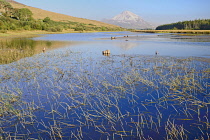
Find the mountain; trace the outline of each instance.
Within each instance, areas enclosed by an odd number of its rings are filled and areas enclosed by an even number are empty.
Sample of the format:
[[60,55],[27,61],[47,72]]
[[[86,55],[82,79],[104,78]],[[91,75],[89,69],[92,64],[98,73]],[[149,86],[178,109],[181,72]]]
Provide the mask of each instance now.
[[77,22],[87,24],[92,24],[98,26],[96,27],[100,27],[104,26],[102,27],[114,28],[118,28],[118,26],[105,23],[104,23],[100,21],[92,20],[81,18],[71,16],[57,13],[49,11],[44,10],[37,8],[25,5],[20,3],[13,0],[5,0],[8,2],[13,6],[11,7],[18,8],[27,8],[31,10],[33,14],[33,18],[36,19],[43,19],[47,17],[50,17],[51,20],[58,21],[66,21]]
[[111,19],[106,19],[102,21],[108,23],[110,24],[113,24],[124,28],[135,29],[154,29],[155,27],[141,18],[141,17],[129,11],[125,11],[120,14],[115,16]]

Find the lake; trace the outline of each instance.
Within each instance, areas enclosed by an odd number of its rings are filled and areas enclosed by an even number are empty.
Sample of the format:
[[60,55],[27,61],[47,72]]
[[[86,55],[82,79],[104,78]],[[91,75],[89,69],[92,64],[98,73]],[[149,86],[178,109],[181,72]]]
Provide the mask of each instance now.
[[[210,58],[210,35],[204,36],[198,36],[197,38],[194,36],[187,37],[176,34],[163,34],[145,33],[123,32],[106,32],[102,33],[85,33],[63,34],[54,34],[43,37],[34,38],[37,40],[47,40],[68,41],[89,42],[72,49],[88,51],[95,53],[97,53],[105,49],[110,49],[113,55],[124,54],[131,54],[150,55],[154,55],[157,50],[161,56],[187,56],[187,57],[191,56],[206,57]],[[114,40],[109,39],[112,37],[118,38]],[[128,38],[124,37],[128,35]]]
[[[98,32],[94,33],[51,34],[29,39],[16,39],[11,41],[2,42],[1,51],[10,52],[5,58],[13,58],[10,60],[3,58],[0,67],[0,139],[88,139],[142,139],[155,140],[164,139],[168,140],[193,139],[209,139],[209,135],[210,125],[209,120],[210,94],[210,36],[206,35],[196,36],[177,34],[167,34],[124,32]],[[106,50],[110,50],[111,54],[103,55],[101,52]],[[22,56],[25,51],[28,54]],[[114,37],[117,39],[110,39]]]

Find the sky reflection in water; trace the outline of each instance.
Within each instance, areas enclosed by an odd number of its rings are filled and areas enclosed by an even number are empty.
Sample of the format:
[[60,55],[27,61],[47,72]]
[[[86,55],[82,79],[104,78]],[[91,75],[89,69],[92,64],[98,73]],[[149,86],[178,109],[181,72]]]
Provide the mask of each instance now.
[[[143,33],[121,32],[100,32],[98,33],[80,33],[60,34],[56,34],[48,35],[41,37],[35,38],[35,40],[53,40],[64,41],[79,42],[82,44],[71,45],[72,51],[82,51],[89,52],[95,55],[100,54],[104,50],[108,49],[111,50],[111,54],[115,55],[122,54],[131,54],[150,55],[154,55],[157,50],[161,56],[169,56],[188,57],[193,56],[210,58],[210,36],[202,36],[197,38],[194,36],[187,38],[177,35],[176,34],[175,38],[173,34],[159,34]],[[111,37],[115,37],[117,38],[111,41]],[[123,36],[127,36],[128,34],[128,38]]]
[[[55,40],[77,42],[79,43],[70,43],[68,46],[51,50],[9,64],[0,66],[0,90],[5,97],[4,101],[12,102],[6,96],[17,95],[14,109],[18,110],[15,115],[11,107],[7,111],[9,116],[4,115],[4,111],[1,120],[1,132],[0,137],[8,138],[12,137],[16,138],[20,136],[26,139],[32,138],[37,139],[103,139],[167,139],[207,139],[209,135],[209,91],[209,63],[201,61],[197,58],[162,57],[161,55],[180,56],[203,56],[209,52],[209,42],[194,42],[178,41],[181,39],[170,39],[170,36],[161,36],[161,34],[144,34],[124,32],[117,33],[100,33],[47,35],[46,37],[35,38],[35,40]],[[111,53],[110,57],[102,56],[101,50],[111,49]],[[111,40],[110,36],[116,36],[117,40]],[[155,54],[156,49],[160,53],[156,58]],[[128,38],[123,36],[129,34]]]

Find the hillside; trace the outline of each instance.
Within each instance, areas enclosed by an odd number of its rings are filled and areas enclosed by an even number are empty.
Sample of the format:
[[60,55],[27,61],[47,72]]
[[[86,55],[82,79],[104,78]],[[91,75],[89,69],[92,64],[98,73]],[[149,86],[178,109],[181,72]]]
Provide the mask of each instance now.
[[33,7],[24,5],[25,4],[22,4],[12,0],[6,0],[15,8],[27,8],[31,10],[33,14],[33,18],[36,19],[44,19],[46,17],[50,17],[51,20],[58,21],[65,21],[63,20],[67,21],[76,22],[87,24],[92,24],[98,26],[102,26],[111,28],[115,28],[118,27],[118,26],[105,23],[98,21],[85,19],[83,18],[79,18],[71,16],[66,15],[53,12],[48,11]]
[[195,20],[185,21],[179,22],[168,24],[161,25],[156,28],[156,30],[210,30],[210,19],[197,19],[199,20]]

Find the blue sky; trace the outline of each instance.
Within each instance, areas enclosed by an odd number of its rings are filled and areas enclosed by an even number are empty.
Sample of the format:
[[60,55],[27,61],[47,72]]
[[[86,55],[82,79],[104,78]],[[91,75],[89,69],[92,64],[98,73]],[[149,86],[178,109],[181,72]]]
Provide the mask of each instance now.
[[109,19],[118,14],[126,10],[130,11],[140,16],[147,21],[158,24],[163,24],[181,21],[187,20],[202,19],[210,19],[210,0],[15,0],[18,2],[31,6],[55,12],[73,16],[95,20]]

